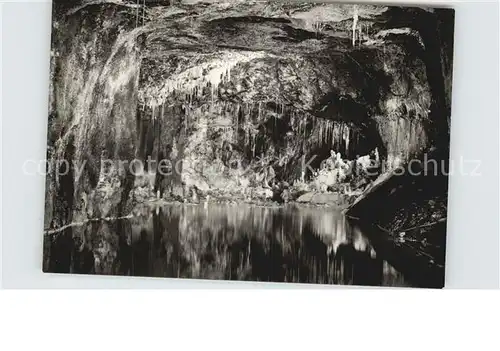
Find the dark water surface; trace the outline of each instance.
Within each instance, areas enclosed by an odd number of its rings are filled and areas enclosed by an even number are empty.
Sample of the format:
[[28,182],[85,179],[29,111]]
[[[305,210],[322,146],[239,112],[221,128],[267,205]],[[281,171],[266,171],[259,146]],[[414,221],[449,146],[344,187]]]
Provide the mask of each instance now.
[[284,207],[259,207],[247,205],[188,205],[172,204],[148,212],[144,215],[128,219],[106,222],[102,221],[68,229],[59,235],[45,236],[44,270],[49,272],[130,275],[140,276],[286,282],[395,286],[413,286],[410,282],[378,253],[359,227],[348,222],[344,216],[328,208]]

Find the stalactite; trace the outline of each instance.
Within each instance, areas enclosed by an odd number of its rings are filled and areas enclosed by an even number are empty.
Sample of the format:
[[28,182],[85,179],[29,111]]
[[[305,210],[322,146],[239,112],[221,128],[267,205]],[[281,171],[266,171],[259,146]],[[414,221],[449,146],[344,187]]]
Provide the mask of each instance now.
[[409,139],[408,152],[407,156],[408,158],[411,156],[410,153],[411,152],[410,148],[415,144],[414,139],[415,141],[415,130],[416,125],[412,122],[414,121],[410,120],[410,126]]
[[344,130],[346,131],[344,137],[345,143],[346,155],[348,158],[349,154],[349,144],[350,132],[350,128],[348,127]]
[[379,131],[386,147],[387,151],[388,164],[391,169],[407,161],[412,157],[418,154],[421,150],[427,146],[428,140],[422,122],[418,120],[412,120],[402,117],[389,119],[386,117],[379,117]]
[[143,4],[142,19],[142,23],[144,26],[145,22],[145,14],[146,4],[146,0],[143,0]]
[[306,140],[306,135],[307,119],[307,114],[305,117],[305,120],[304,120],[302,128],[303,128],[303,139],[305,143]]
[[239,103],[237,103],[235,107],[235,117],[236,117],[234,122],[235,128],[235,132],[233,138],[233,142],[235,142],[238,140],[239,126],[239,116],[241,107]]
[[358,7],[359,6],[355,5],[353,7],[353,17],[352,36],[352,45],[355,46],[356,42],[356,31],[359,17],[358,16]]
[[152,86],[145,89],[141,94],[141,99],[145,101],[148,106],[157,105],[162,103],[173,94],[180,94],[184,93],[188,102],[196,97],[200,98],[203,94],[206,88],[210,88],[210,97],[215,101],[221,84],[229,82],[231,78],[231,69],[238,64],[261,58],[268,54],[261,52],[247,52],[243,53],[235,52],[225,52],[222,56],[215,59],[209,60],[193,67],[188,68],[177,74],[173,75],[164,81],[160,87],[156,86]]
[[139,1],[141,0],[137,0],[136,7],[136,23],[135,27],[137,28],[139,24],[139,7],[140,9]]
[[252,154],[255,159],[256,144],[255,142],[256,140],[256,134],[252,132]]
[[358,137],[350,124],[342,121],[328,120],[319,118],[314,120],[315,126],[313,129],[314,139],[317,146],[330,148],[338,152],[342,152],[344,157],[349,156],[349,148],[352,147],[352,143],[356,144],[355,138]]
[[332,143],[336,149],[337,147],[338,149],[338,132],[339,128],[337,124],[334,124],[332,130],[332,137],[331,137],[333,141]]
[[187,106],[184,106],[184,119],[185,129],[188,130],[188,125],[189,111]]

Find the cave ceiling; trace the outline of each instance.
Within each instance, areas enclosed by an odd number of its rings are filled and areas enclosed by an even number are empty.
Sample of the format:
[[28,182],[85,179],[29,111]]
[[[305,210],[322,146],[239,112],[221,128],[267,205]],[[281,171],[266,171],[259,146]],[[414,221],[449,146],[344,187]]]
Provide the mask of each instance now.
[[[368,113],[378,113],[388,94],[410,94],[410,89],[419,94],[418,86],[425,85],[423,66],[417,55],[409,55],[408,44],[422,42],[417,32],[404,25],[411,24],[412,15],[404,16],[398,15],[399,23],[393,23],[387,7],[289,2],[219,2],[211,3],[192,1],[170,6],[150,6],[135,19],[141,27],[141,53],[142,57],[140,95],[141,103],[151,107],[187,100],[193,104],[209,103],[215,100],[246,104],[259,103],[263,104],[274,103],[325,118],[351,120],[364,119]],[[358,35],[353,39],[354,20]]]

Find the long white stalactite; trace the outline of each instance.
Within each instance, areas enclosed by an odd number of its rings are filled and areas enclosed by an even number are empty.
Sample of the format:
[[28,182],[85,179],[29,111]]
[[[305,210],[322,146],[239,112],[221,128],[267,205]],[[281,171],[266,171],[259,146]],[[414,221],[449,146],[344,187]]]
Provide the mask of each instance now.
[[210,88],[210,93],[213,101],[215,99],[220,85],[230,81],[231,77],[231,69],[240,64],[264,57],[270,55],[264,52],[246,52],[242,53],[236,52],[226,52],[223,55],[189,68],[183,70],[166,79],[160,86],[153,86],[146,89],[142,93],[141,99],[147,106],[152,107],[163,104],[171,95],[182,93],[186,95],[190,101],[194,97],[201,97],[206,88]]
[[354,5],[353,10],[353,17],[352,36],[352,45],[355,46],[356,42],[356,34],[357,26],[359,18],[358,13],[358,6],[356,5]]

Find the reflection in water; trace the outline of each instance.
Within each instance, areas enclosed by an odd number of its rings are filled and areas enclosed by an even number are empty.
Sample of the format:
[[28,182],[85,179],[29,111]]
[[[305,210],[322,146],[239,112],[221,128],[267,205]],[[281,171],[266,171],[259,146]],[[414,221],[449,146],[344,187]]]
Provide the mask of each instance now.
[[380,257],[360,230],[346,221],[345,217],[327,208],[298,208],[293,206],[276,208],[241,205],[211,205],[207,207],[195,205],[177,205],[167,206],[141,217],[111,222],[94,222],[82,227],[71,227],[64,233],[45,240],[46,271],[64,273],[87,273],[166,277],[311,283],[401,286],[409,286],[401,274]]

